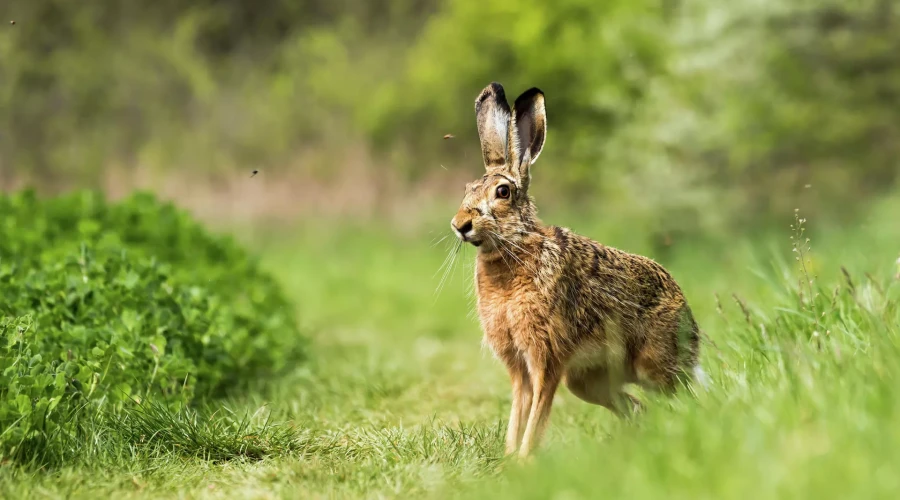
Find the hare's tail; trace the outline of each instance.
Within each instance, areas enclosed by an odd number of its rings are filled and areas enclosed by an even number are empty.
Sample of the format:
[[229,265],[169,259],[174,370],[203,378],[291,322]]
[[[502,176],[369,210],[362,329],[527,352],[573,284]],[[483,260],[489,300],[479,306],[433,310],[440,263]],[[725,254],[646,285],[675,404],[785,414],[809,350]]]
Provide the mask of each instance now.
[[693,380],[699,384],[704,390],[708,390],[711,385],[711,381],[708,375],[702,367],[698,362],[692,369],[692,376]]
[[694,319],[691,310],[686,304],[684,314],[682,317],[682,325],[679,331],[679,349],[681,356],[681,370],[687,373],[688,377],[694,382],[698,384],[705,390],[709,388],[711,384],[710,378],[701,365],[699,360],[700,338],[701,333],[698,325]]

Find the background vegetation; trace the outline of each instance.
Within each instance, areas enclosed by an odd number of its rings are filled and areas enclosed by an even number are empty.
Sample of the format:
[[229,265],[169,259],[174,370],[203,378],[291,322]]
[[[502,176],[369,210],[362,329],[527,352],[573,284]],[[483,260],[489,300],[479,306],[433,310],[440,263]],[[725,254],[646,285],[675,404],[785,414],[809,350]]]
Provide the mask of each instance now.
[[[730,224],[764,225],[773,216],[784,222],[799,201],[812,216],[853,216],[855,202],[896,187],[898,168],[900,73],[900,10],[889,0],[816,0],[715,2],[706,0],[537,1],[395,0],[374,1],[274,0],[123,2],[101,0],[85,4],[54,0],[13,0],[0,7],[0,16],[17,22],[0,30],[0,169],[9,183],[14,175],[61,187],[77,183],[99,184],[108,171],[149,169],[160,175],[206,172],[216,179],[260,168],[274,178],[304,171],[326,181],[362,162],[384,177],[423,182],[441,168],[468,174],[479,171],[471,102],[487,81],[502,81],[513,95],[534,84],[547,92],[551,135],[538,184],[543,195],[575,201],[600,200],[603,207],[625,205],[650,228],[664,232],[720,230]],[[353,191],[384,188],[377,179]],[[459,140],[441,140],[449,132]]]
[[[559,0],[372,0],[91,1],[13,0],[0,3],[0,190],[0,268],[0,497],[54,498],[484,497],[593,498],[600,494],[633,498],[895,498],[897,487],[900,342],[900,224],[900,107],[900,12],[890,0],[734,0]],[[472,101],[488,82],[497,80],[513,95],[535,84],[547,93],[550,139],[535,172],[534,192],[544,220],[661,261],[682,285],[705,333],[702,361],[715,382],[710,392],[649,398],[647,415],[627,423],[560,391],[545,446],[530,465],[504,461],[501,444],[510,396],[504,370],[481,348],[471,289],[472,248],[447,254],[448,220],[456,208],[464,181],[481,172]]]

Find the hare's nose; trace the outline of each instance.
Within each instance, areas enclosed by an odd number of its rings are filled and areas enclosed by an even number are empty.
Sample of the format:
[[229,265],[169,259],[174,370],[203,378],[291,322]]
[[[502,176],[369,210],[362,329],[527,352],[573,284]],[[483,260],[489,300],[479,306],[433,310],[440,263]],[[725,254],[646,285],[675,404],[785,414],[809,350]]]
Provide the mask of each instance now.
[[454,228],[460,235],[464,237],[468,232],[472,230],[473,225],[471,220],[467,220],[461,224],[462,225],[457,226],[455,220],[452,224]]

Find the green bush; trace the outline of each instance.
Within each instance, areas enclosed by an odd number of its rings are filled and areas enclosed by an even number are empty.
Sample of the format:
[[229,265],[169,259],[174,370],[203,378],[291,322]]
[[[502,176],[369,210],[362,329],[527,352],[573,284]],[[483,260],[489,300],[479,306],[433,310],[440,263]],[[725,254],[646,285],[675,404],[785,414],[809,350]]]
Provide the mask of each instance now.
[[31,191],[0,198],[0,349],[0,449],[12,453],[23,443],[65,433],[73,410],[81,406],[121,408],[129,402],[155,398],[180,408],[198,397],[220,396],[246,383],[277,372],[302,358],[304,342],[296,326],[293,310],[272,278],[261,271],[255,261],[228,238],[213,236],[183,212],[144,193],[111,205],[95,193],[86,192],[40,201]]

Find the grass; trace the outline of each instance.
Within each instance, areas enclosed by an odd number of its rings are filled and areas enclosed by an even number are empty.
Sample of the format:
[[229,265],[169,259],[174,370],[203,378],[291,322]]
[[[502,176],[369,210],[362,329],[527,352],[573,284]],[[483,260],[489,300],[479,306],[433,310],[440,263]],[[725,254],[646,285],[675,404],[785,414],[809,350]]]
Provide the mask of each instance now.
[[[85,426],[81,455],[62,468],[44,471],[0,466],[0,495],[4,498],[161,498],[591,498],[599,496],[637,498],[895,498],[900,482],[894,467],[900,460],[900,402],[895,385],[900,376],[900,283],[894,278],[900,230],[888,216],[895,204],[850,232],[822,226],[795,237],[805,266],[792,259],[788,227],[769,240],[681,249],[665,262],[682,285],[709,340],[703,346],[703,361],[715,384],[709,392],[648,400],[648,412],[636,422],[624,422],[560,390],[544,445],[533,462],[521,465],[502,460],[502,445],[509,394],[504,370],[482,346],[471,293],[472,249],[464,249],[440,294],[435,294],[446,254],[443,217],[435,220],[433,233],[405,233],[379,227],[310,225],[285,233],[244,233],[289,290],[309,331],[315,332],[310,361],[282,379],[258,384],[255,391],[223,403],[175,413],[149,404],[137,412],[106,416]],[[608,243],[621,245],[618,234],[580,218],[570,226]],[[648,251],[631,240],[626,249]],[[808,252],[805,237],[811,236],[814,247]],[[562,214],[547,221],[569,221]]]

